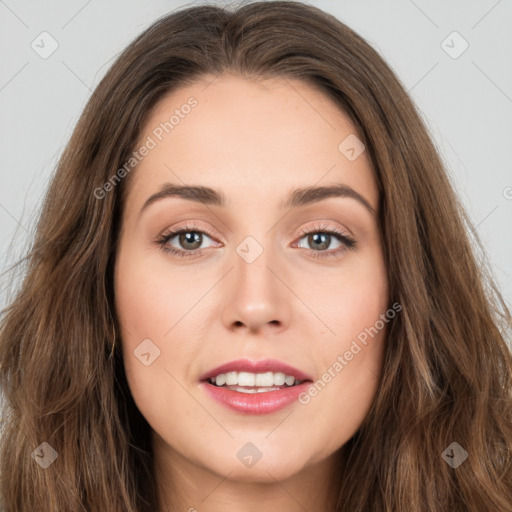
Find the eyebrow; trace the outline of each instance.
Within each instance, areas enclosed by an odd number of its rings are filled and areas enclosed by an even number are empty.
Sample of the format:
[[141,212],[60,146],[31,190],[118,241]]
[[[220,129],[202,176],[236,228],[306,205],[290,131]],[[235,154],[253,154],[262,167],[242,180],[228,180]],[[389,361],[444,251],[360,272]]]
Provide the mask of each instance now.
[[[361,204],[374,216],[375,210],[368,201],[368,200],[349,186],[342,184],[336,184],[331,186],[311,187],[306,187],[293,190],[285,201],[280,204],[280,209],[286,209],[315,203],[328,198],[337,197],[351,198],[357,201]],[[145,202],[141,209],[139,215],[152,204],[165,198],[176,197],[197,202],[204,204],[223,207],[226,203],[226,199],[224,195],[221,191],[208,187],[204,186],[174,185],[176,184],[165,183],[160,190],[149,197]]]

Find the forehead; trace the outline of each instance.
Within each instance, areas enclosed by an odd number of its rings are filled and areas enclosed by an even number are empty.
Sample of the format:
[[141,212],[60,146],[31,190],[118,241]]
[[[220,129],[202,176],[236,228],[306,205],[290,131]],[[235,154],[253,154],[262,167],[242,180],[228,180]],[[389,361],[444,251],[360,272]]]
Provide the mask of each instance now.
[[194,83],[172,91],[162,98],[150,113],[141,132],[137,148],[151,140],[151,148],[141,160],[135,169],[128,196],[138,205],[162,183],[199,184],[224,189],[229,203],[232,196],[244,197],[244,201],[269,201],[274,193],[276,202],[282,199],[281,192],[298,186],[327,185],[343,182],[364,194],[370,203],[376,207],[378,195],[369,158],[364,150],[355,160],[348,159],[344,150],[347,143],[361,138],[347,115],[329,98],[317,89],[300,80],[287,78],[249,79],[229,74],[217,76],[205,75]]

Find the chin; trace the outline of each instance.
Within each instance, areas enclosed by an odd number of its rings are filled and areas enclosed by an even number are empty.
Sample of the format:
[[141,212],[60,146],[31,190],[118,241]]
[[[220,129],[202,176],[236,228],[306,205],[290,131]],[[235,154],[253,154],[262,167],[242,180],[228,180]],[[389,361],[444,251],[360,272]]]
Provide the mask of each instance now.
[[277,448],[273,450],[271,445],[261,449],[261,458],[256,461],[250,461],[243,462],[243,454],[237,455],[238,450],[233,453],[233,457],[227,457],[225,456],[217,458],[218,463],[212,467],[212,460],[205,461],[210,470],[224,477],[228,475],[230,480],[242,483],[275,483],[276,480],[281,481],[285,480],[301,472],[307,463],[307,457],[300,458],[296,452],[291,459],[290,454],[292,448],[281,449]]

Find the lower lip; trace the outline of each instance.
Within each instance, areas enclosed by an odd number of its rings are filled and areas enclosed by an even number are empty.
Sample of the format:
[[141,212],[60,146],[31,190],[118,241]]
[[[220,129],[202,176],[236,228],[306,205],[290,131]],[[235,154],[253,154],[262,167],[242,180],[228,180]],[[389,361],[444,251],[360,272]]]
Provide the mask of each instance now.
[[310,381],[304,382],[298,385],[278,390],[258,393],[247,393],[239,392],[216,386],[205,381],[200,382],[204,390],[215,400],[220,403],[237,412],[248,414],[267,414],[272,413],[284,408],[294,402],[298,400],[298,396],[306,390],[311,383]]

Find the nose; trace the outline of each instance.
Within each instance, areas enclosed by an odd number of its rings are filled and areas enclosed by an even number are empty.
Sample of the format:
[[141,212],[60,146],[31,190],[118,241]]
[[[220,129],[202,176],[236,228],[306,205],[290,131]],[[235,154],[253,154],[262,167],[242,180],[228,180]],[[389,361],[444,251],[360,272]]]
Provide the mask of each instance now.
[[238,253],[234,254],[234,267],[227,280],[225,293],[226,299],[222,314],[222,319],[225,326],[229,331],[246,330],[252,333],[266,331],[274,334],[288,328],[290,320],[293,295],[283,282],[287,282],[283,270],[270,250],[265,249],[254,261],[242,257]]

